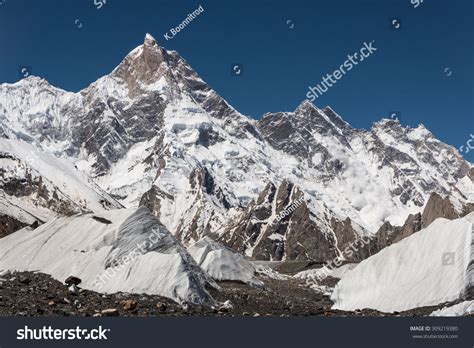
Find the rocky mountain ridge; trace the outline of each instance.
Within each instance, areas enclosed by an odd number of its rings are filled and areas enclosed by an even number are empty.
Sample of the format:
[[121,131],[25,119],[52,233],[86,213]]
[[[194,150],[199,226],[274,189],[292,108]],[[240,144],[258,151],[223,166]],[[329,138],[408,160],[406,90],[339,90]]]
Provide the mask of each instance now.
[[[8,234],[20,226],[46,221],[58,215],[144,205],[157,216],[166,228],[186,244],[207,235],[253,258],[268,260],[311,260],[322,262],[339,254],[347,244],[379,230],[394,231],[386,226],[402,226],[408,217],[426,211],[433,193],[448,201],[446,210],[427,209],[425,222],[445,213],[456,216],[472,210],[472,196],[468,191],[459,195],[458,184],[463,181],[472,191],[472,164],[464,160],[454,148],[439,141],[422,125],[416,128],[404,127],[398,121],[380,120],[369,130],[354,129],[329,107],[320,109],[305,100],[292,112],[268,113],[259,122],[240,114],[202,80],[186,61],[176,52],[163,49],[148,33],[143,44],[132,50],[114,70],[76,94],[57,89],[38,77],[30,77],[13,84],[0,84],[0,152],[4,154],[0,164],[0,213],[9,224]],[[68,177],[78,177],[74,185],[64,179],[59,188],[55,185],[65,165]],[[276,217],[298,201],[291,212],[278,221]],[[30,151],[40,154],[40,160],[30,161]],[[358,259],[363,259],[370,252],[361,250]],[[45,170],[45,163],[55,165]],[[385,237],[378,244],[386,245]],[[19,145],[24,151],[14,151]]]

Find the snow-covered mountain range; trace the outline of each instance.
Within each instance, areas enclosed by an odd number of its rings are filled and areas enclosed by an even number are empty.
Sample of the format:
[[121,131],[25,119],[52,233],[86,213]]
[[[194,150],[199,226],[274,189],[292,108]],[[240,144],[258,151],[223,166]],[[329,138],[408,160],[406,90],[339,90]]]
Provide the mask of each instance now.
[[[369,130],[354,129],[329,107],[320,109],[305,100],[292,112],[267,113],[258,121],[241,114],[210,88],[177,52],[163,49],[148,33],[143,44],[132,50],[114,70],[78,93],[71,93],[52,86],[43,79],[31,76],[13,84],[0,84],[0,237],[28,225],[39,225],[62,215],[146,206],[178,240],[186,245],[208,236],[250,257],[263,260],[310,260],[322,262],[341,254],[342,249],[360,236],[378,233],[376,250],[420,229],[437,217],[461,217],[474,209],[473,165],[464,160],[454,147],[442,143],[422,125],[416,128],[404,127],[398,121],[382,119]],[[359,261],[375,251],[362,250],[353,257]],[[410,229],[401,227],[408,222],[418,221],[419,227]],[[439,204],[429,204],[429,200],[443,202],[441,210]]]

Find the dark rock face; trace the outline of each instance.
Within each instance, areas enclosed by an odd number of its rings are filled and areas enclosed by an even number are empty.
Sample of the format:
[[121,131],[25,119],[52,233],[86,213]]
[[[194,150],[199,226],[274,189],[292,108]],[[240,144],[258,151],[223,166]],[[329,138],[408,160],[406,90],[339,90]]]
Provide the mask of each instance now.
[[0,215],[0,238],[2,238],[10,234],[27,226],[27,224],[17,220],[12,217],[4,215]]
[[[329,159],[329,153],[326,148],[315,140],[312,134],[316,130],[321,134],[334,136],[337,139],[346,147],[351,147],[347,141],[349,135],[353,132],[350,126],[341,119],[331,109],[320,110],[316,108],[310,103],[305,101],[292,113],[284,113],[266,114],[259,123],[258,126],[266,140],[275,148],[300,158],[310,158],[316,153],[323,153],[324,160]],[[339,125],[341,129],[335,127],[335,123]]]
[[287,258],[291,260],[311,260],[319,262],[332,259],[337,255],[335,247],[335,241],[333,236],[329,234],[325,234],[319,227],[310,217],[313,216],[305,204],[303,204],[295,211],[295,215],[291,220],[291,224],[296,224],[301,227],[291,230],[287,234]]
[[409,215],[404,224],[395,234],[392,243],[395,243],[417,232],[423,228],[422,221],[422,217],[420,213],[414,215],[412,214]]
[[161,190],[157,187],[153,185],[150,190],[145,193],[142,197],[140,202],[140,206],[144,206],[145,207],[156,216],[159,217],[161,208],[160,203],[160,198],[174,199],[173,197],[167,194]]
[[370,256],[378,252],[384,248],[392,244],[396,243],[405,238],[421,230],[422,228],[422,221],[421,214],[419,213],[414,215],[410,214],[407,218],[403,226],[392,226],[389,222],[385,222],[379,229],[372,240],[369,246],[369,253],[366,257]]
[[370,248],[369,243],[365,243],[369,240],[369,237],[360,236],[355,230],[352,222],[349,217],[342,221],[338,220],[333,217],[331,220],[331,226],[337,238],[337,246],[344,258],[348,262],[358,262],[370,256]]
[[[244,254],[248,248],[255,247],[252,256],[261,260],[268,260],[273,259],[278,260],[282,260],[285,250],[285,245],[282,239],[284,230],[276,226],[273,226],[271,221],[268,221],[272,214],[272,203],[276,196],[276,188],[273,184],[268,184],[259,196],[256,201],[251,203],[249,207],[245,210],[237,221],[231,222],[228,232],[224,233],[224,238],[231,236],[230,240],[220,240],[230,247]],[[266,237],[274,233],[278,236],[282,236],[271,240]]]
[[449,219],[455,219],[461,217],[461,214],[457,213],[453,205],[450,201],[449,196],[442,198],[439,194],[433,193],[430,197],[426,205],[422,215],[422,228],[424,228],[431,224],[436,218],[443,217]]
[[474,183],[474,167],[470,169],[468,175],[468,176]]
[[303,193],[296,187],[288,181],[283,181],[277,189],[273,184],[268,184],[256,201],[252,202],[242,214],[240,218],[230,223],[229,230],[220,238],[221,242],[238,251],[259,260],[309,260],[322,262],[336,256],[335,240],[331,234],[324,233],[315,221],[317,217],[313,215],[306,205]]

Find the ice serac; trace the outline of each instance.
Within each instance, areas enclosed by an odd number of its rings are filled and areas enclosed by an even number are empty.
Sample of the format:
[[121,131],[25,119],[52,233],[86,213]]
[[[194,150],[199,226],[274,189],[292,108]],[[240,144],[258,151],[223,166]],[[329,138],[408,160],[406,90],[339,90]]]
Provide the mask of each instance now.
[[253,264],[241,255],[205,236],[204,238],[186,248],[190,254],[204,271],[208,273],[213,279],[221,281],[237,281],[245,283],[251,286],[260,288],[264,286],[263,282],[255,277],[256,270]]
[[426,228],[384,249],[363,261],[347,274],[343,278],[336,286],[331,298],[334,302],[333,308],[337,309],[348,310],[371,308],[386,312],[402,311],[419,307],[472,298],[474,283],[474,271],[473,267],[474,247],[473,239],[474,231],[474,212],[464,217],[454,220],[449,220],[442,218],[436,220]]
[[168,297],[180,303],[192,303],[212,306],[215,302],[205,286],[215,286],[214,281],[205,273],[200,268],[186,250],[146,208],[142,207],[137,210],[123,209],[94,214],[85,214],[55,219],[34,230],[25,228],[0,240],[0,269],[22,271],[40,271],[50,275],[62,282],[71,274],[82,279],[81,286],[87,289],[108,293],[123,292],[152,294]]

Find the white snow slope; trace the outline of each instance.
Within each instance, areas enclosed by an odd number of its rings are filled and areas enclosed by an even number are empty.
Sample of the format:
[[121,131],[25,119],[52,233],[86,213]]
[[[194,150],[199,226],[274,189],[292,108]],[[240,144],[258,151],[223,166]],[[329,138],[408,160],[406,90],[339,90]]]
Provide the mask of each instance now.
[[430,226],[399,242],[388,247],[371,257],[363,261],[343,278],[336,286],[331,298],[335,302],[333,309],[350,310],[366,308],[371,308],[386,312],[401,311],[424,306],[434,305],[459,299],[474,282],[472,272],[468,268],[474,257],[472,248],[474,212],[465,217],[455,220],[437,219]]
[[474,314],[474,301],[465,301],[455,305],[442,308],[431,313],[430,316],[449,316],[447,317],[456,316],[461,316],[465,315]]
[[118,208],[122,206],[112,198],[83,173],[76,169],[72,163],[63,158],[58,158],[43,148],[37,143],[21,140],[0,138],[0,167],[3,172],[0,176],[0,188],[5,184],[14,180],[40,182],[43,191],[47,192],[48,197],[39,197],[35,192],[23,197],[11,196],[0,189],[0,214],[5,214],[14,217],[20,221],[30,224],[36,220],[46,221],[58,215],[48,201],[55,201],[58,208],[65,207],[70,211],[77,213],[87,211],[100,211],[112,208]]
[[231,280],[243,282],[255,287],[261,287],[265,284],[253,276],[256,270],[253,264],[247,260],[241,255],[231,250],[207,237],[205,237],[187,248],[188,251],[195,260],[201,267],[205,271],[212,277],[217,280]]
[[213,281],[202,271],[185,249],[147,209],[142,207],[137,210],[117,210],[100,213],[100,217],[106,219],[101,222],[94,219],[92,214],[77,215],[73,217],[55,219],[33,230],[25,228],[0,240],[0,269],[15,271],[39,271],[51,275],[59,281],[63,281],[72,274],[82,279],[81,287],[92,290],[105,293],[124,292],[153,294],[168,297],[180,303],[186,302],[213,306],[215,302],[205,288],[206,283],[215,286]]
[[330,276],[334,278],[341,279],[349,273],[353,269],[358,265],[355,263],[349,263],[333,269],[325,268],[312,269],[299,272],[292,277],[305,280],[308,279],[314,279],[325,278],[326,276]]

